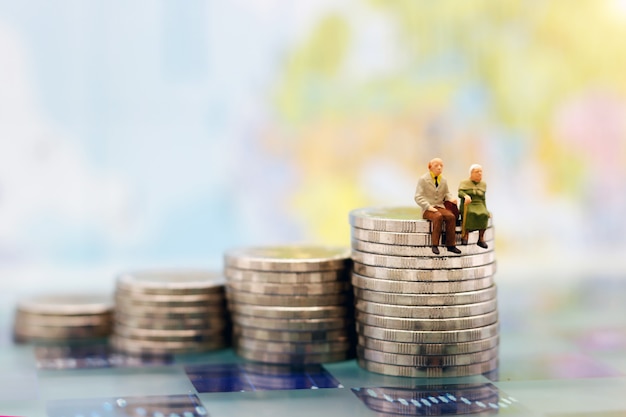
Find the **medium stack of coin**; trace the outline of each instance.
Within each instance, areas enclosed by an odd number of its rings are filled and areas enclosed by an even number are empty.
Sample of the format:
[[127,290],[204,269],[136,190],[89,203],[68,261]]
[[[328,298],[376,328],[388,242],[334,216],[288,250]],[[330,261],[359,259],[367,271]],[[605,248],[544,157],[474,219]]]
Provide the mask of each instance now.
[[225,253],[225,269],[228,305],[233,323],[233,343],[237,354],[252,361],[278,364],[302,364],[332,362],[353,357],[355,344],[352,289],[349,281],[350,263],[350,248],[300,245],[286,246],[250,247],[231,250]]
[[113,332],[110,341],[113,348],[124,353],[164,355],[202,352],[227,347],[230,343],[230,323],[226,308],[224,279],[221,273],[198,270],[136,271],[122,274],[116,279],[114,323]]
[[19,301],[16,308],[14,324],[14,340],[19,343],[35,342],[36,343],[81,341],[106,338],[111,333],[113,305],[111,298],[100,294],[50,294],[48,295],[41,295]]
[[495,278],[496,266],[491,222],[485,234],[488,250],[477,246],[477,232],[470,233],[468,245],[461,245],[460,230],[457,230],[457,244],[462,253],[457,255],[441,247],[441,255],[435,255],[431,248],[431,222],[422,219],[421,209],[417,207],[358,208],[350,213],[353,267],[352,282],[354,288],[358,339],[357,354],[359,364],[367,370],[388,375],[419,377],[467,376],[489,372],[497,367],[499,332]]

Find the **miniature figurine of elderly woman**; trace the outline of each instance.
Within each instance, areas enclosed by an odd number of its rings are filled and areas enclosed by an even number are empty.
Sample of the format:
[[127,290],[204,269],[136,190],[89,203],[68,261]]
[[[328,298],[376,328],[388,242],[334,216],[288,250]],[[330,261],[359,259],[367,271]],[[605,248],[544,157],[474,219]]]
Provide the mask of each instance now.
[[458,196],[461,200],[460,212],[462,213],[462,234],[461,238],[462,244],[466,245],[468,240],[468,233],[477,230],[479,234],[477,245],[485,249],[489,247],[484,239],[485,228],[487,228],[490,214],[486,206],[486,183],[482,181],[482,177],[483,171],[481,166],[477,164],[472,164],[469,170],[470,177],[459,184]]

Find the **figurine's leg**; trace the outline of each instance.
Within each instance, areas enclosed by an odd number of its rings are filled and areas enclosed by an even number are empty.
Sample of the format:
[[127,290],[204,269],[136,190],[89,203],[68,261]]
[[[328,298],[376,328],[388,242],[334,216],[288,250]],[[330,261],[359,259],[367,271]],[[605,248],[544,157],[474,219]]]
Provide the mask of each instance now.
[[425,211],[422,217],[432,222],[431,223],[431,241],[432,249],[433,253],[438,254],[439,250],[437,247],[439,244],[442,226],[443,218],[442,214],[438,211],[437,212]]
[[454,214],[450,210],[444,209],[439,209],[444,219],[446,231],[446,246],[448,251],[458,254],[462,253],[456,246],[456,220]]
[[477,245],[485,249],[489,248],[488,247],[487,243],[484,241],[484,237],[485,229],[480,229],[479,231],[479,235]]

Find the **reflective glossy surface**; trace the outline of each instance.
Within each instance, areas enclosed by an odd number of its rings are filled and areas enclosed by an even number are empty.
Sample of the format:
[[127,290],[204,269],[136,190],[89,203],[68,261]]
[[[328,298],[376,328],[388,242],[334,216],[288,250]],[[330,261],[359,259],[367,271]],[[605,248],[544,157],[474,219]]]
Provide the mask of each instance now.
[[90,415],[87,408],[120,399],[142,410],[130,414],[113,404],[109,415],[194,416],[208,415],[229,417],[262,415],[283,416],[471,415],[540,416],[617,416],[626,414],[626,346],[626,282],[620,278],[593,277],[568,282],[534,278],[526,282],[510,281],[498,274],[498,299],[501,327],[498,371],[490,374],[461,378],[434,379],[393,377],[372,373],[358,367],[355,360],[289,369],[283,367],[250,365],[227,349],[211,353],[160,358],[123,358],[98,345],[77,348],[43,347],[12,344],[11,333],[13,300],[5,295],[0,334],[0,415],[69,417]]

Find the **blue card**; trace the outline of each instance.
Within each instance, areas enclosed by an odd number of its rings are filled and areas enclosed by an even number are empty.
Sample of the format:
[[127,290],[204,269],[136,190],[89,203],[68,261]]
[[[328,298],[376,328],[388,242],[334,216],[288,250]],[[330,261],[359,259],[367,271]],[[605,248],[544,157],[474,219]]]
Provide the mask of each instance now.
[[242,363],[238,364],[227,364],[188,366],[184,369],[198,393],[217,392],[280,390],[334,388],[340,387],[339,382],[321,365],[277,365],[250,363]]

